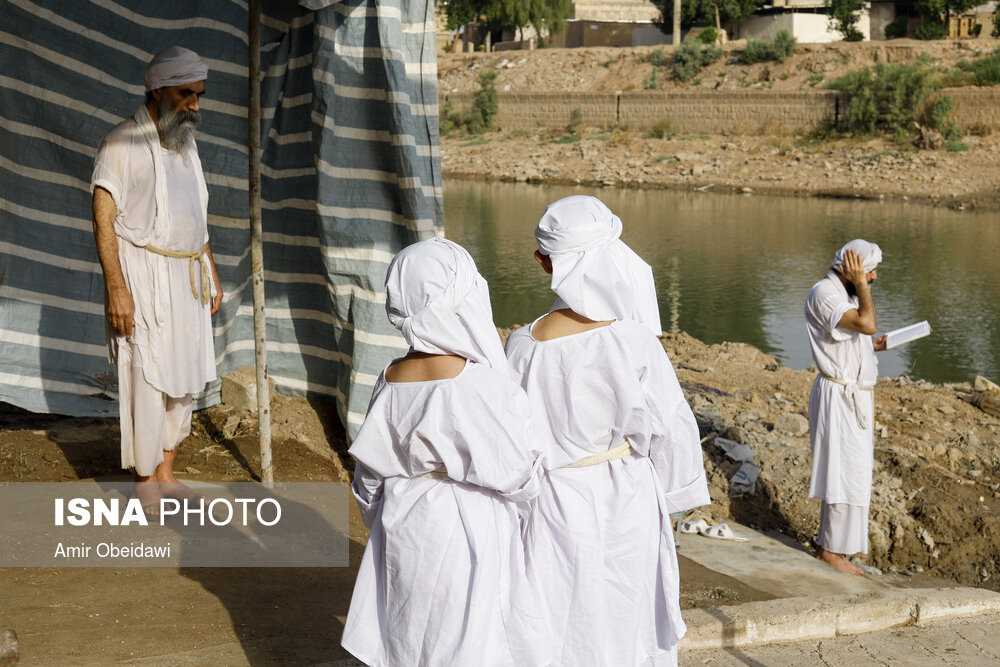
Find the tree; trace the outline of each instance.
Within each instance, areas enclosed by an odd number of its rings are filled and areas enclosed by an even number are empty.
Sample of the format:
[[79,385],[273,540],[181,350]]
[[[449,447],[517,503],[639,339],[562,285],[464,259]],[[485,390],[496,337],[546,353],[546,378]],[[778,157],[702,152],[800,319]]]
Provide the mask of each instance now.
[[572,13],[573,9],[571,0],[442,0],[438,6],[447,18],[447,28],[454,30],[469,23],[488,32],[506,29],[521,31],[530,24],[538,34],[557,34],[565,28],[566,20]]
[[943,15],[946,25],[949,18],[953,15],[961,15],[982,4],[981,0],[918,0],[916,3],[916,9],[922,16],[940,19]]
[[[724,22],[730,34],[735,32],[734,28],[765,4],[767,0],[685,0],[681,5],[681,24],[685,29],[695,25],[714,25],[718,28],[723,27],[719,24]],[[664,34],[671,34],[674,15],[674,0],[650,0],[660,11],[660,17],[656,24]]]
[[916,0],[915,7],[919,15],[926,19],[928,24],[936,26],[937,30],[925,31],[938,39],[946,37],[948,33],[948,22],[951,16],[964,14],[973,8],[982,4],[981,0]]
[[867,4],[865,0],[826,0],[832,11],[828,22],[831,29],[835,30],[843,35],[845,41],[863,41],[864,35],[858,30],[857,25],[860,19],[860,13]]

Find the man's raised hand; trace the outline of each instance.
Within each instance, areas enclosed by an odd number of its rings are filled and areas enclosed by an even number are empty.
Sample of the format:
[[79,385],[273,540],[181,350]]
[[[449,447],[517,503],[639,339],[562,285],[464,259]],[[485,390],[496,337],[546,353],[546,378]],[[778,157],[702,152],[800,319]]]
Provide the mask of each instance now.
[[851,281],[855,286],[860,287],[867,284],[867,273],[864,269],[862,260],[859,254],[852,249],[848,249],[845,254],[844,260],[841,267],[841,271],[847,279]]

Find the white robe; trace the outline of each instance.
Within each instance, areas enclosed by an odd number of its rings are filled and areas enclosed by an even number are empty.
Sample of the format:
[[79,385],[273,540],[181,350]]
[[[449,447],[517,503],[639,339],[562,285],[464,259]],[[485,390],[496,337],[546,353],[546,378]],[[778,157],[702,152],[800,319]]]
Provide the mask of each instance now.
[[[813,357],[820,374],[815,380],[810,394],[809,409],[810,433],[813,461],[810,495],[831,504],[840,503],[867,507],[870,502],[873,461],[873,391],[859,390],[860,401],[856,403],[849,395],[849,388],[828,379],[832,378],[861,387],[873,387],[877,379],[877,366],[871,336],[836,325],[848,310],[858,308],[857,297],[851,297],[837,276],[832,272],[814,286],[806,299],[805,316]],[[867,429],[859,426],[858,409],[864,411],[862,418],[867,420]]]
[[[357,462],[353,490],[371,534],[360,566],[342,640],[343,647],[368,665],[400,666],[435,665],[531,666],[548,664],[547,633],[535,593],[525,577],[523,546],[520,537],[520,515],[538,492],[542,470],[538,452],[531,450],[530,412],[525,394],[514,382],[489,367],[469,361],[456,378],[425,382],[391,383],[379,378],[366,419],[349,451]],[[420,476],[443,467],[450,480]]]
[[[154,231],[156,209],[153,161],[148,144],[143,139],[134,120],[128,119],[111,130],[99,148],[91,188],[101,187],[110,193],[116,206],[115,230],[122,272],[135,306],[133,335],[129,341],[108,331],[109,357],[117,362],[120,379],[133,374],[132,366],[140,368],[146,384],[172,399],[188,399],[216,378],[210,306],[201,300],[202,289],[214,294],[215,288],[209,271],[209,285],[202,286],[200,264],[196,266],[192,292],[190,259],[166,257],[141,247],[156,240],[162,249],[189,253],[201,249],[208,240],[207,219],[207,193],[194,143],[178,153],[156,146],[164,172],[169,224],[166,229]],[[150,401],[135,401],[132,392],[135,382],[121,381],[119,385],[120,418],[122,423],[122,466],[150,476],[163,457],[161,452],[184,435],[189,422],[169,432],[147,430],[143,426],[164,421],[159,405],[155,414],[145,414],[133,408],[137,405],[151,405]],[[128,345],[130,353],[119,356],[118,349]]]
[[[542,585],[558,664],[576,667],[638,665],[672,648],[686,631],[680,614],[678,566],[668,514],[710,503],[696,421],[659,340],[641,324],[626,319],[601,328],[542,342],[531,337],[529,326],[515,331],[506,342],[511,371],[528,393],[535,420],[543,436],[545,467],[550,471],[524,531],[529,574]],[[626,438],[637,452],[626,458],[588,467],[565,469],[560,467],[620,445]]]
[[[135,327],[130,343],[148,384],[174,398],[203,391],[206,383],[217,379],[211,325],[210,304],[205,304],[191,292],[190,259],[168,257],[145,250],[142,246],[152,242],[155,201],[152,157],[133,120],[129,119],[115,127],[102,142],[95,165],[92,188],[101,187],[111,192],[117,211],[114,227],[118,240],[119,256],[127,286],[135,303]],[[158,146],[165,171],[170,224],[159,247],[171,251],[193,252],[203,247],[208,240],[206,200],[201,188],[201,169],[194,151],[172,152]],[[202,291],[200,266],[196,265],[194,286],[200,296]],[[127,343],[122,336],[109,341],[114,355],[115,346]],[[204,287],[214,291],[214,283]]]

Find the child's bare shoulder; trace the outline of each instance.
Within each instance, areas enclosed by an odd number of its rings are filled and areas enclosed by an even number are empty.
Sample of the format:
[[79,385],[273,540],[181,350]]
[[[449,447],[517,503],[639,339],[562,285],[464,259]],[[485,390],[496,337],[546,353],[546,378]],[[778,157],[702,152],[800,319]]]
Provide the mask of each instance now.
[[408,355],[400,359],[392,362],[385,372],[385,378],[387,382],[396,383],[406,383],[434,381],[452,379],[461,374],[467,363],[465,358],[454,355],[424,355],[414,356]]

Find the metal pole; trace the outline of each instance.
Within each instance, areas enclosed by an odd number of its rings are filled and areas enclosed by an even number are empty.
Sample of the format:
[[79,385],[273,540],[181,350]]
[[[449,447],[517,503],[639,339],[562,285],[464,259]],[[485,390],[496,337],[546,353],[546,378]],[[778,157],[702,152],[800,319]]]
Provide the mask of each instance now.
[[266,328],[260,193],[260,0],[249,0],[249,99],[248,103],[249,137],[249,212],[251,234],[252,281],[254,310],[254,332],[256,359],[257,409],[262,481],[269,489],[273,483],[273,475],[271,451],[271,427],[266,345]]

